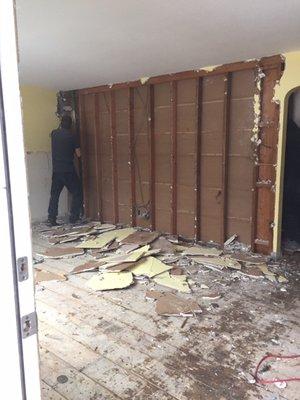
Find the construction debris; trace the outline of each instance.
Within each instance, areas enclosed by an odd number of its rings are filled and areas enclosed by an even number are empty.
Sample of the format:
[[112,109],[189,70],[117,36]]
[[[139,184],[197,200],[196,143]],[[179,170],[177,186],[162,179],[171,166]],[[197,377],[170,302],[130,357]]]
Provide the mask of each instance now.
[[196,246],[195,246],[185,249],[182,254],[184,255],[191,256],[219,256],[222,254],[222,250],[217,249],[212,247]]
[[129,287],[133,282],[133,276],[131,272],[126,271],[124,272],[108,272],[102,273],[95,275],[87,281],[86,285],[93,290],[100,291],[118,289]]
[[99,269],[99,262],[95,261],[89,261],[85,263],[74,268],[70,273],[71,274],[76,274],[84,272],[94,271]]
[[43,252],[37,254],[45,258],[51,258],[56,259],[61,258],[72,257],[84,254],[84,250],[79,248],[73,247],[52,247],[47,249]]
[[173,254],[174,254],[175,250],[175,248],[173,244],[163,236],[161,236],[151,243],[151,249],[155,249],[160,250],[160,253]]
[[54,281],[52,280],[59,281],[64,281],[67,279],[65,275],[64,274],[60,274],[47,271],[46,270],[36,269],[35,272],[35,282],[38,283],[46,281]]
[[122,244],[131,244],[140,245],[142,246],[151,243],[161,235],[157,232],[139,231],[137,231],[131,234],[121,241]]
[[190,293],[191,291],[187,281],[187,276],[185,275],[172,275],[171,276],[169,272],[164,272],[158,275],[157,275],[153,278],[154,282],[160,285],[168,287],[184,293]]
[[155,276],[171,269],[172,269],[172,266],[164,264],[164,263],[157,259],[153,257],[149,256],[149,257],[144,258],[141,260],[134,266],[130,270],[134,275],[139,276],[145,276],[149,278],[151,278]]
[[233,235],[224,242],[224,247],[228,247],[230,245],[237,239],[238,235],[236,234]]
[[194,256],[193,255],[192,260],[205,266],[209,268],[210,267],[214,269],[221,270],[224,268],[229,268],[239,270],[241,269],[241,265],[238,261],[234,260],[227,256],[219,257],[212,257],[198,256]]
[[197,302],[192,299],[184,299],[172,293],[165,293],[157,298],[156,305],[156,311],[158,315],[171,316],[184,316],[182,317],[192,316],[197,313],[201,313],[202,311]]

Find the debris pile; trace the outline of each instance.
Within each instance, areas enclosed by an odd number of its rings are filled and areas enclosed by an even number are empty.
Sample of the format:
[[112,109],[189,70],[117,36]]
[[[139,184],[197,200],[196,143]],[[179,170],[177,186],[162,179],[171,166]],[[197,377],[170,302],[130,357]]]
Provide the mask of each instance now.
[[[128,288],[137,281],[152,282],[161,287],[173,290],[168,292],[147,291],[146,298],[150,297],[156,301],[156,310],[159,315],[178,315],[188,317],[201,312],[200,307],[194,300],[180,297],[174,293],[179,292],[185,294],[192,293],[192,288],[195,283],[191,278],[191,270],[212,270],[221,273],[228,272],[237,275],[242,279],[267,279],[272,282],[285,283],[288,279],[269,270],[266,257],[243,252],[233,253],[224,245],[224,249],[190,243],[182,240],[175,236],[168,236],[155,232],[133,228],[120,227],[110,224],[102,224],[98,222],[92,222],[82,226],[53,228],[41,231],[52,246],[36,255],[46,258],[56,258],[75,257],[84,255],[84,262],[73,269],[70,275],[88,272],[94,273],[86,284],[89,289],[99,291]],[[209,301],[221,299],[220,293],[209,293],[205,292],[209,287],[202,283],[199,288],[205,290],[202,299]],[[38,282],[51,279],[47,272],[39,270],[36,278]],[[227,241],[227,246],[231,245],[236,238],[235,235]],[[65,277],[56,275],[53,279],[61,280]]]

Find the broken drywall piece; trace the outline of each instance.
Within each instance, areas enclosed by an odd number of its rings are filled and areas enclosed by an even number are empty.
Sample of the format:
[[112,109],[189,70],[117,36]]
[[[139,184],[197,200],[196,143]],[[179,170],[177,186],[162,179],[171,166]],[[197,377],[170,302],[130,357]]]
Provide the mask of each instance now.
[[162,292],[160,292],[152,289],[147,291],[145,297],[149,299],[153,299],[157,300],[160,297],[164,295],[164,293]]
[[234,260],[229,257],[225,256],[221,257],[212,257],[198,256],[189,257],[192,259],[192,260],[205,266],[208,267],[216,268],[217,270],[221,270],[224,268],[229,268],[239,270],[241,269],[241,265],[238,261]]
[[119,242],[126,238],[128,236],[136,230],[133,228],[125,228],[123,229],[117,229],[102,233],[98,236],[90,240],[85,241],[81,243],[76,247],[81,248],[102,248],[107,245],[114,240],[118,241]]
[[156,311],[158,315],[171,316],[192,316],[197,313],[201,313],[202,311],[197,302],[192,299],[184,299],[172,293],[167,293],[158,297],[156,303]]
[[143,246],[151,243],[155,240],[160,236],[160,233],[153,231],[155,232],[143,231],[135,231],[135,232],[131,234],[121,241],[121,244],[133,244]]
[[47,271],[46,270],[36,269],[35,272],[35,283],[38,283],[46,281],[63,281],[67,280],[66,276],[63,274],[59,274]]
[[238,236],[239,235],[235,234],[233,235],[224,242],[224,247],[227,247],[228,246],[236,240]]
[[288,279],[283,276],[284,275],[279,275],[277,279],[279,283],[284,283],[288,282]]
[[153,278],[154,282],[160,285],[168,287],[184,293],[190,293],[191,291],[187,281],[187,276],[185,275],[172,275],[171,276],[169,272],[164,272],[158,275],[157,275]]
[[261,264],[265,262],[266,261],[266,257],[258,255],[253,255],[245,253],[236,253],[230,255],[231,258],[236,260],[242,262],[249,264]]
[[137,244],[123,244],[121,243],[116,253],[117,254],[127,254],[139,248],[139,245]]
[[209,287],[207,285],[203,284],[201,284],[200,287],[202,289],[209,289]]
[[147,77],[141,77],[140,80],[141,84],[143,85],[151,78]]
[[70,273],[71,274],[77,274],[79,273],[93,271],[98,270],[99,266],[100,263],[96,261],[89,261],[85,263],[75,267]]
[[52,247],[47,249],[43,252],[37,254],[45,258],[52,258],[56,259],[59,258],[72,257],[84,254],[84,250],[74,247],[63,247],[65,248],[59,247]]
[[259,279],[264,278],[265,275],[263,273],[260,269],[255,266],[246,266],[246,267],[241,269],[239,272],[244,275],[249,277]]
[[161,253],[174,254],[175,250],[175,249],[172,243],[164,237],[162,236],[161,236],[151,243],[151,249],[155,250],[159,250],[160,252]]
[[178,266],[174,267],[170,270],[171,275],[183,275],[184,273],[183,269],[180,267],[176,267]]
[[211,247],[197,246],[192,246],[183,251],[183,253],[181,254],[188,256],[195,256],[199,255],[208,256],[218,256],[222,254],[222,250],[215,248]]
[[98,290],[102,291],[107,290],[120,289],[128,287],[133,283],[133,276],[131,272],[126,271],[124,272],[107,272],[96,275],[89,279],[86,284],[89,288],[98,291]]
[[116,250],[119,248],[119,244],[114,238],[113,241],[110,242],[105,246],[99,249],[100,248],[95,249],[91,249],[89,252],[90,255],[95,258],[99,258],[103,257],[103,253],[112,252],[110,251]]
[[162,272],[167,271],[173,268],[173,266],[167,265],[162,262],[159,260],[153,257],[149,256],[150,257],[146,257],[141,260],[132,268],[130,270],[134,275],[139,276],[146,276],[150,278],[162,273]]
[[146,245],[128,254],[120,254],[108,257],[101,259],[102,262],[104,266],[104,268],[109,268],[120,264],[134,262],[138,261],[138,260],[146,254],[150,247],[149,245]]
[[108,271],[106,272],[120,272],[125,270],[129,270],[134,266],[137,264],[134,262],[124,262],[119,264],[108,268],[107,267],[104,269]]

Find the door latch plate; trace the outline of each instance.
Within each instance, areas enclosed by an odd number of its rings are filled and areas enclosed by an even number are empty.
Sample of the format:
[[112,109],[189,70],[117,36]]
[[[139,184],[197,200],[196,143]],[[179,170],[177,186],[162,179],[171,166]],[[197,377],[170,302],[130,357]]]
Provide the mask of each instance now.
[[34,313],[31,313],[22,317],[21,319],[22,337],[25,338],[26,338],[37,333],[37,317],[36,312],[32,312]]
[[17,265],[18,281],[21,282],[22,282],[28,279],[28,258],[26,257],[21,257],[17,259]]

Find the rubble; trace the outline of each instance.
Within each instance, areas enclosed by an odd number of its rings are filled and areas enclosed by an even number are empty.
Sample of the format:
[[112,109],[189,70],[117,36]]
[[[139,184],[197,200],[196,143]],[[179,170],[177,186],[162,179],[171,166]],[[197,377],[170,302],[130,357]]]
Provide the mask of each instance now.
[[63,274],[61,274],[50,272],[46,270],[36,269],[35,272],[35,282],[38,283],[46,281],[53,281],[51,280],[59,281],[63,281],[67,280],[67,277]]
[[125,271],[127,272],[109,272],[101,273],[90,278],[86,283],[87,287],[96,291],[109,290],[125,288],[129,286],[134,283],[133,276],[131,272]]
[[73,257],[84,254],[84,250],[74,247],[53,247],[47,249],[43,252],[37,254],[45,258],[53,258],[53,259],[69,257]]

